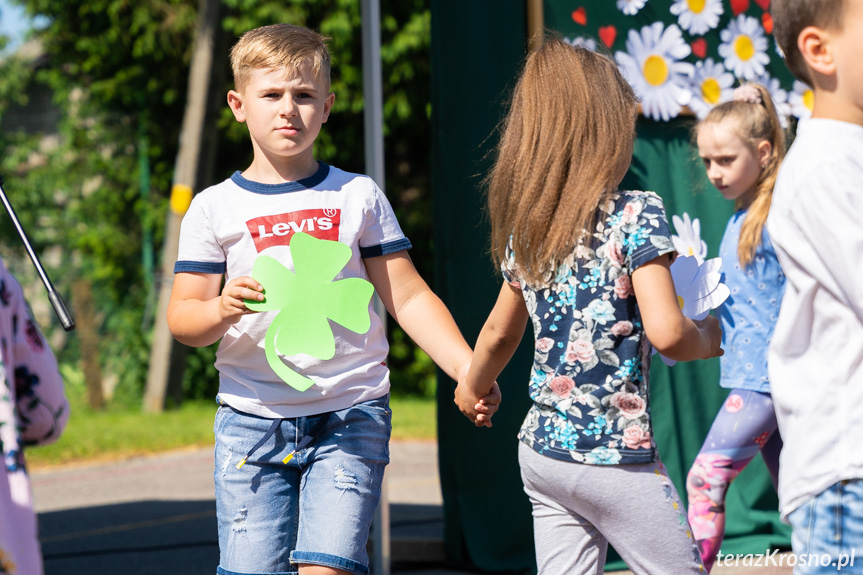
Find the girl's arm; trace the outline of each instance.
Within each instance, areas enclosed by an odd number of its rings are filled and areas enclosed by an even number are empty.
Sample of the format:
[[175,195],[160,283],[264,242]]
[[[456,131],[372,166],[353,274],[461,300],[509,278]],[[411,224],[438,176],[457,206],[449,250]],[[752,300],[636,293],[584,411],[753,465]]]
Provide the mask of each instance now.
[[717,318],[710,316],[700,321],[688,319],[681,311],[670,271],[670,258],[663,255],[637,268],[632,274],[632,284],[640,310],[646,334],[652,345],[664,356],[677,361],[686,361],[720,356],[724,353],[720,346],[721,342],[721,329]]
[[168,305],[167,316],[168,326],[175,339],[184,344],[194,347],[204,347],[216,342],[225,334],[230,326],[238,322],[242,316],[253,312],[245,307],[244,299],[254,299],[263,301],[262,286],[252,278],[247,276],[238,277],[226,284],[220,295],[219,290],[223,276],[219,274],[191,273],[184,273],[175,274],[171,297]]
[[460,382],[455,393],[455,401],[464,415],[479,425],[485,422],[490,422],[491,415],[480,408],[484,406],[482,398],[497,386],[495,381],[511,358],[522,339],[529,315],[521,291],[507,282],[504,282],[495,305],[484,325],[478,338],[469,372],[464,382]]

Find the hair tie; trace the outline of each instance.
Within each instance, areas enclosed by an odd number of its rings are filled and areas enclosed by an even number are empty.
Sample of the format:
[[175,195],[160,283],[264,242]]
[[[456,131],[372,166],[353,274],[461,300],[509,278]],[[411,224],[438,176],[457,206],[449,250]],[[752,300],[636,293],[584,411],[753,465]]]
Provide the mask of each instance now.
[[741,101],[754,104],[763,104],[763,100],[760,92],[753,84],[745,84],[734,89],[732,99],[736,101]]

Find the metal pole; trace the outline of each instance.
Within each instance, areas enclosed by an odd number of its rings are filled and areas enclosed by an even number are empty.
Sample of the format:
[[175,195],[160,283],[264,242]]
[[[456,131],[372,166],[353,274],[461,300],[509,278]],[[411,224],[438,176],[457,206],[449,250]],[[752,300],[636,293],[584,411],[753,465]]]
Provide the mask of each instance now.
[[538,48],[543,44],[544,20],[543,0],[527,0],[527,32],[529,43],[529,49],[533,50]]
[[12,206],[9,201],[3,188],[3,180],[0,176],[0,197],[14,225],[17,230],[27,252],[48,293],[48,297],[61,324],[65,331],[69,331],[74,330],[75,324],[73,319],[66,307],[61,296],[55,290],[28,238]]
[[[382,80],[380,49],[380,13],[379,0],[362,0],[362,60],[364,95],[364,129],[366,173],[385,191],[383,127]],[[371,572],[375,575],[391,575],[390,520],[387,473],[382,481],[380,502],[375,514],[372,529],[373,556]],[[386,330],[387,312],[379,298],[375,295],[374,306]]]

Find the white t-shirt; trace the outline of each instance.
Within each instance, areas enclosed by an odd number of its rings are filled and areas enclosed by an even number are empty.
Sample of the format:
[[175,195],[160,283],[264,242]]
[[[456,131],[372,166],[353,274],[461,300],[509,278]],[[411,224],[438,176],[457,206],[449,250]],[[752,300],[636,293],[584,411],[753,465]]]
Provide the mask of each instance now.
[[780,509],[782,517],[842,479],[863,478],[863,255],[863,126],[831,120],[813,119],[800,124],[797,136],[779,172],[767,228],[788,282],[769,352],[768,365],[773,400],[784,445],[781,455],[779,485]]
[[[351,247],[353,256],[334,281],[350,277],[369,279],[362,259],[409,249],[411,245],[400,228],[389,202],[371,178],[346,172],[320,163],[318,171],[311,177],[295,182],[272,185],[249,181],[236,171],[230,179],[204,190],[194,198],[182,222],[176,273],[188,272],[226,274],[225,282],[243,275],[251,276],[255,259],[262,254],[275,258],[289,270],[294,271],[289,242],[294,233],[301,231],[319,239],[339,241]],[[389,391],[389,373],[385,363],[388,347],[382,322],[369,302],[371,326],[368,332],[359,335],[331,321],[336,351],[332,359],[322,360],[303,354],[280,357],[288,366],[316,383],[302,392],[288,385],[276,375],[266,359],[264,344],[266,332],[277,312],[263,312],[242,317],[221,339],[215,364],[220,374],[219,397],[231,406],[243,412],[268,418],[297,417],[344,409],[357,403],[382,396]]]

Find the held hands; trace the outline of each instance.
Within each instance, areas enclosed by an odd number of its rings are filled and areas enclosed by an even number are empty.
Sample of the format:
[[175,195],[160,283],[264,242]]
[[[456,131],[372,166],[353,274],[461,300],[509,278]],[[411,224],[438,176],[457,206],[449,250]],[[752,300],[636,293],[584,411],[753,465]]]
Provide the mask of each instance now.
[[454,402],[459,408],[462,413],[478,427],[492,427],[491,418],[498,409],[502,396],[497,382],[495,382],[490,390],[488,394],[480,397],[470,391],[464,383],[459,383],[455,389],[454,398]]
[[454,402],[459,408],[462,413],[478,427],[492,427],[491,418],[498,409],[502,398],[499,386],[495,380],[486,395],[479,395],[471,389],[467,382],[468,366],[463,369],[459,370],[458,377],[459,381],[454,393]]
[[264,297],[263,292],[263,287],[259,283],[249,276],[242,276],[234,279],[227,283],[224,287],[221,294],[219,306],[219,312],[222,318],[229,323],[233,324],[237,323],[242,316],[255,312],[246,307],[244,300],[247,299],[252,300],[263,301]]
[[722,356],[725,351],[721,349],[722,331],[720,325],[719,319],[709,314],[704,320],[692,320],[701,333],[703,341],[707,344],[707,353],[702,359]]

